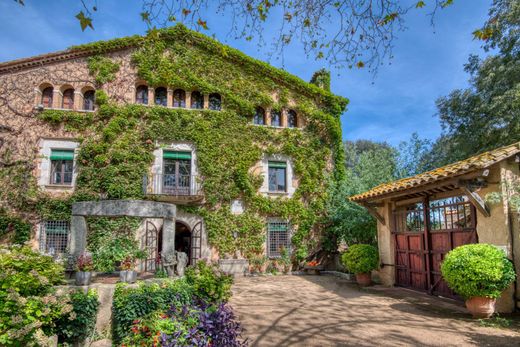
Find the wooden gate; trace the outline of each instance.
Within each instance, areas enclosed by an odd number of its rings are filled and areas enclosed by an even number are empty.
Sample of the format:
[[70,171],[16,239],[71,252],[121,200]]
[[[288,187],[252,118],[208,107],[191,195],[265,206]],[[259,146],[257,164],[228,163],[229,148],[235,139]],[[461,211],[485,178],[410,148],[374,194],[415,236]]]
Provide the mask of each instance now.
[[198,222],[193,228],[191,232],[191,256],[190,263],[191,265],[195,265],[197,261],[201,258],[201,253],[202,231],[202,222]]
[[394,211],[393,231],[395,246],[396,285],[427,292],[433,294],[453,297],[454,293],[450,290],[442,278],[440,270],[440,265],[447,252],[456,247],[466,244],[477,242],[475,209],[465,197],[461,196],[432,201],[424,200],[423,202],[400,208]]

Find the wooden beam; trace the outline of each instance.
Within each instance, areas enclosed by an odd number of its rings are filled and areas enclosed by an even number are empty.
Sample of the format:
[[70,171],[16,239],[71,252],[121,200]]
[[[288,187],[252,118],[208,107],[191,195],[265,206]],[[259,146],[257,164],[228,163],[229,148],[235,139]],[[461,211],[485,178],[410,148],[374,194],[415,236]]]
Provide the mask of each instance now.
[[371,205],[366,204],[362,204],[362,206],[366,208],[368,212],[382,224],[385,225],[385,221],[384,217],[380,215],[376,208],[375,208]]
[[486,217],[490,217],[490,210],[486,203],[477,193],[470,190],[468,186],[460,186],[461,190],[465,193],[472,204]]

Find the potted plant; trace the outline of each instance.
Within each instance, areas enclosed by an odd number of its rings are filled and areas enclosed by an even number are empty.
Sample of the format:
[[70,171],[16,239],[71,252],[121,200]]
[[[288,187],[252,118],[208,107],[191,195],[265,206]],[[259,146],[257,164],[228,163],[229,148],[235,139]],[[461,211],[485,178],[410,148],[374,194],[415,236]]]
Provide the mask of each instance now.
[[320,271],[323,270],[324,267],[317,260],[313,260],[308,262],[307,262],[304,267],[304,268],[308,274],[315,275],[320,275]]
[[137,272],[135,271],[135,267],[136,259],[134,256],[130,255],[125,258],[121,263],[120,268],[121,268],[120,273],[120,280],[121,282],[130,283],[135,283],[137,278]]
[[292,264],[290,256],[288,250],[284,247],[283,246],[280,252],[281,256],[279,263],[281,268],[281,270],[284,274],[288,274],[291,270]]
[[75,281],[76,285],[83,286],[89,285],[91,281],[92,273],[94,267],[91,255],[87,253],[83,253],[77,258],[76,265],[77,271],[75,275]]
[[371,271],[378,268],[379,260],[378,250],[373,246],[366,244],[356,244],[349,247],[347,251],[342,256],[342,261],[345,267],[351,272],[355,274],[357,283],[361,286],[367,286],[371,284]]
[[515,279],[515,274],[512,263],[507,257],[505,252],[492,245],[486,244],[468,244],[454,249],[447,254],[441,265],[442,276],[450,288],[465,299],[466,306],[469,312],[476,318],[488,318],[492,316],[495,310],[495,306],[496,300],[501,294]]

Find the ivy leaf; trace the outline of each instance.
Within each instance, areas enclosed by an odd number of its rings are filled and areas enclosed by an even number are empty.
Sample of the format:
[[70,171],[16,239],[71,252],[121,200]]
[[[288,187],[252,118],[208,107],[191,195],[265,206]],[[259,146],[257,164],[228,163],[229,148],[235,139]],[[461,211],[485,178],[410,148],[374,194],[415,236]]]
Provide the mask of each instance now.
[[149,25],[150,23],[150,17],[149,19],[150,13],[147,11],[143,12],[141,12],[140,15],[142,20]]
[[445,0],[445,1],[441,3],[441,8],[444,8],[449,6],[453,4],[453,0]]
[[359,68],[362,68],[366,65],[361,61],[360,61],[355,65]]
[[185,16],[189,15],[191,12],[191,10],[184,8],[182,10],[182,14]]
[[197,22],[198,25],[202,27],[206,30],[208,30],[207,21],[201,21],[203,20],[199,18]]
[[426,5],[424,1],[419,1],[417,2],[415,7],[418,8],[422,8]]
[[284,14],[284,16],[285,20],[289,22],[291,21],[293,16],[292,15],[292,14],[287,12],[287,13]]
[[79,20],[82,31],[85,31],[86,28],[89,27],[92,29],[94,29],[92,23],[92,18],[85,16],[84,12],[82,11],[80,11],[75,17]]
[[377,23],[380,25],[386,25],[392,22],[398,17],[398,13],[394,12],[387,15],[381,20]]

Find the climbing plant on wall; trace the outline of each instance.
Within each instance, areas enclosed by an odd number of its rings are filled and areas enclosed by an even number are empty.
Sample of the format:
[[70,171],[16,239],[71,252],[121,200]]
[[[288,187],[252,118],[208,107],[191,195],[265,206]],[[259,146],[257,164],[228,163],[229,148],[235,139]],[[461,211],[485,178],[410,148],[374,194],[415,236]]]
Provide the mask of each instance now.
[[[56,110],[45,110],[37,116],[51,126],[63,126],[80,138],[77,185],[72,196],[56,205],[63,207],[73,201],[103,197],[111,199],[143,199],[142,179],[153,163],[153,151],[163,144],[181,141],[192,143],[196,147],[198,171],[201,176],[205,200],[203,205],[178,207],[204,217],[210,243],[222,254],[231,254],[239,250],[249,258],[262,251],[265,243],[265,217],[272,216],[287,218],[296,229],[292,239],[297,259],[304,259],[309,247],[314,247],[313,232],[317,232],[324,213],[324,205],[328,183],[344,176],[343,153],[339,116],[346,106],[347,100],[280,70],[246,56],[240,52],[179,25],[173,28],[151,31],[145,38],[133,37],[75,47],[72,50],[87,50],[95,56],[89,59],[88,66],[98,85],[96,96],[98,107],[95,113],[82,114]],[[132,61],[139,77],[151,86],[166,86],[222,95],[223,111],[178,109],[116,103],[104,93],[105,86],[116,77],[119,63],[107,53],[112,49],[133,46]],[[284,154],[292,159],[295,176],[298,180],[298,188],[291,198],[270,198],[257,193],[264,179],[250,170],[266,154]],[[307,121],[304,129],[277,129],[251,125],[251,118],[257,105],[279,110],[286,107],[294,109]],[[246,205],[246,213],[236,216],[230,212],[230,201],[240,198]],[[38,213],[49,213],[48,205],[39,204]],[[50,200],[40,194],[38,199]]]

